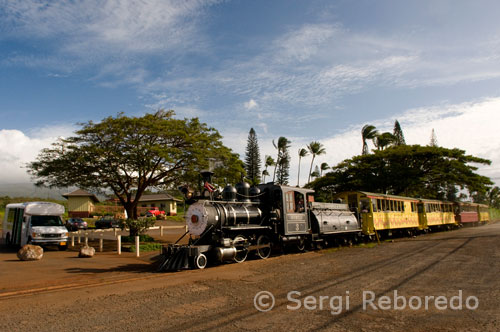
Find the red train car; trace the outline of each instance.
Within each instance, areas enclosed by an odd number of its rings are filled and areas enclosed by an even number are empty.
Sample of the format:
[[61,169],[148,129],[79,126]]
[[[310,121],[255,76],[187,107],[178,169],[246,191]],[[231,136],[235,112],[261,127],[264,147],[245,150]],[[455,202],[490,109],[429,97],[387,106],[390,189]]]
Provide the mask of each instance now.
[[480,222],[478,210],[478,204],[474,203],[462,202],[458,202],[460,203],[455,203],[455,217],[457,222],[463,225],[469,224],[470,225]]

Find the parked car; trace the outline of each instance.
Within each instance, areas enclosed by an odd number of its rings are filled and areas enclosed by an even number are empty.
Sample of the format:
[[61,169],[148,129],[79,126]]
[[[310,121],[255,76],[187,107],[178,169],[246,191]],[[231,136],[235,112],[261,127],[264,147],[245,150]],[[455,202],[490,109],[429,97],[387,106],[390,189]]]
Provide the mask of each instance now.
[[66,221],[66,228],[70,231],[76,231],[80,229],[82,229],[86,230],[88,227],[88,226],[87,222],[80,218],[71,218]]
[[157,217],[161,215],[161,216],[165,216],[165,211],[161,210],[157,209],[159,208],[154,209],[155,208],[148,210],[145,215],[146,217],[150,217],[155,216]]
[[102,217],[95,222],[95,227],[98,228],[102,229],[103,228],[120,228],[121,226],[122,221],[114,218],[112,217]]

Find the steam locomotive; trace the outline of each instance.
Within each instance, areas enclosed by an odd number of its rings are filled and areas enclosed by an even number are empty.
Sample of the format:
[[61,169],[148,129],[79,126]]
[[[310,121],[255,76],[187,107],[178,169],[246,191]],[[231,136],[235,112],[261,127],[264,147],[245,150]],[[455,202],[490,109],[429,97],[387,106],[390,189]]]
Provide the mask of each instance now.
[[354,213],[350,211],[347,204],[314,202],[313,190],[269,183],[251,187],[243,181],[235,186],[227,185],[220,193],[210,185],[213,172],[202,172],[204,187],[197,196],[187,187],[181,188],[190,206],[185,216],[188,230],[184,236],[189,234],[190,238],[188,245],[170,244],[162,248],[163,260],[159,267],[159,271],[172,271],[193,268],[204,269],[208,263],[234,261],[240,263],[246,260],[249,254],[255,254],[258,258],[265,259],[269,257],[273,248],[304,250],[306,245],[320,247],[326,245],[328,241],[351,241],[362,235],[361,223]]

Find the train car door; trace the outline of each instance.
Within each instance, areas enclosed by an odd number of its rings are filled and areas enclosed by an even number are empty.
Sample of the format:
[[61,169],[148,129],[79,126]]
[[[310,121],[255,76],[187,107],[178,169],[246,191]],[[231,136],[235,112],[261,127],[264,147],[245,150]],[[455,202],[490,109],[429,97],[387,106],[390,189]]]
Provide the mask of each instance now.
[[298,191],[290,190],[284,193],[285,204],[284,208],[285,212],[285,235],[299,234],[303,234],[308,232],[308,225],[306,212],[305,197],[304,193]]
[[8,220],[12,225],[10,241],[12,245],[21,245],[22,230],[23,226],[23,221],[24,209],[17,208],[13,208],[8,210]]

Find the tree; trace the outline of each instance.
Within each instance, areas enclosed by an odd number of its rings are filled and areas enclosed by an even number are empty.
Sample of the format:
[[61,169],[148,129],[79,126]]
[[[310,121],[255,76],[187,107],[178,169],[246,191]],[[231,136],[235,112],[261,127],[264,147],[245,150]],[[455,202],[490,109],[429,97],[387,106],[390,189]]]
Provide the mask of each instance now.
[[275,167],[273,175],[273,182],[275,181],[277,168],[279,166],[281,167],[282,162],[282,158],[286,157],[285,156],[285,152],[287,152],[291,142],[285,137],[279,137],[277,144],[273,141],[272,140],[273,145],[277,150],[277,157],[275,165]]
[[329,165],[325,162],[323,162],[320,166],[320,170],[319,175],[321,178],[323,171],[329,170],[327,169],[330,169]]
[[364,155],[368,154],[368,146],[366,142],[366,140],[370,139],[373,140],[378,136],[378,131],[377,131],[375,126],[371,125],[365,125],[362,129],[361,134],[362,132],[362,143],[363,141],[362,155]]
[[456,188],[466,189],[470,192],[485,192],[492,183],[490,179],[474,172],[478,169],[474,164],[491,164],[489,160],[467,155],[464,150],[414,145],[392,146],[382,151],[375,151],[374,154],[358,156],[345,160],[332,168],[331,172],[313,182],[309,186],[320,192],[326,193],[357,190],[383,193],[413,197],[419,197],[439,199],[445,199]]
[[266,170],[268,169],[264,169],[262,172],[262,183],[265,183],[265,180],[266,176],[270,175],[268,174],[270,173]]
[[488,193],[488,200],[487,204],[491,207],[493,208],[500,209],[500,188],[497,186],[496,186],[492,188],[491,189]]
[[265,169],[262,174],[263,175],[263,179],[262,182],[265,182],[265,177],[269,175],[269,172],[267,171],[268,167],[271,167],[275,165],[275,163],[274,159],[270,156],[266,155],[265,158]]
[[146,114],[141,117],[127,117],[121,113],[114,117],[108,117],[97,123],[90,121],[81,125],[75,136],[57,142],[50,148],[42,150],[35,161],[28,164],[28,171],[37,180],[36,184],[54,187],[78,186],[83,189],[98,191],[112,191],[126,210],[128,218],[136,219],[138,201],[146,189],[151,186],[172,187],[185,182],[196,182],[199,178],[199,171],[209,168],[209,160],[219,161],[215,171],[230,180],[238,180],[243,171],[243,166],[237,155],[222,144],[220,135],[214,128],[210,128],[196,118],[180,120],[173,118],[175,112],[160,110],[153,114]]
[[245,168],[247,175],[247,177],[253,185],[259,184],[260,172],[260,165],[261,161],[257,138],[254,128],[251,128],[248,137],[247,145],[246,149]]
[[438,143],[434,128],[433,127],[430,140],[429,145],[429,146],[434,147],[438,147]]
[[396,141],[396,137],[392,134],[388,132],[385,132],[381,134],[376,136],[375,141],[375,146],[376,146],[378,150],[383,150],[387,147],[395,143]]
[[310,182],[311,178],[312,169],[314,161],[316,155],[321,155],[326,153],[325,149],[321,143],[316,141],[312,141],[307,147],[308,150],[312,157],[309,174],[308,180],[308,184]]
[[313,178],[317,178],[320,177],[320,168],[316,165],[314,170],[311,174],[312,179]]
[[288,149],[289,147],[290,146],[286,146],[283,151],[280,160],[276,173],[276,182],[279,184],[284,185],[288,185],[289,175],[290,161],[290,157]]
[[406,145],[406,144],[403,133],[399,122],[397,121],[399,120],[395,120],[394,128],[393,132],[393,136],[395,137],[394,145],[400,146],[401,145]]
[[300,187],[300,174],[301,158],[306,156],[308,153],[308,152],[305,148],[301,148],[298,150],[299,160],[298,170],[297,183],[297,187]]

